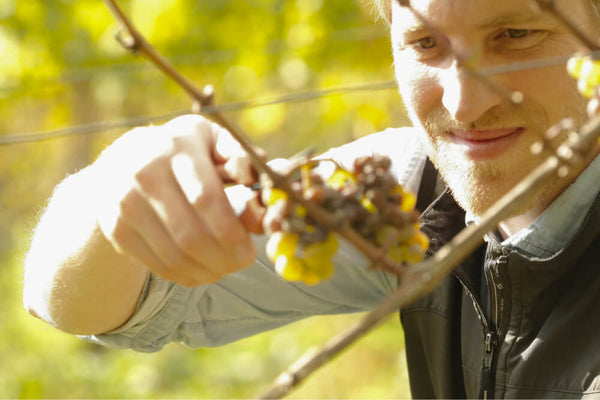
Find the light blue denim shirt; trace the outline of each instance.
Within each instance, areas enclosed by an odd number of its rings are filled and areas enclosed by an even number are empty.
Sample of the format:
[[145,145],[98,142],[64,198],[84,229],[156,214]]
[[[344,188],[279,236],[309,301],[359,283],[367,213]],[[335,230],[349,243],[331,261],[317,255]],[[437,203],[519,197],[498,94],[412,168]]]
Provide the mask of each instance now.
[[[342,241],[335,259],[336,271],[333,278],[314,286],[287,282],[278,277],[264,252],[266,237],[255,235],[254,239],[258,254],[256,262],[247,268],[224,278],[215,284],[187,288],[165,280],[155,275],[150,275],[137,311],[125,325],[111,333],[83,338],[111,347],[149,352],[158,350],[171,341],[181,342],[192,347],[206,347],[219,345],[284,325],[309,316],[355,312],[370,310],[397,288],[397,278],[386,272],[368,270],[366,258],[350,245]],[[556,251],[562,242],[574,233],[591,203],[598,188],[598,178],[600,174],[600,159],[597,159],[571,188],[567,191],[527,230],[520,232],[505,244],[530,251],[541,247],[550,252]],[[426,156],[412,128],[386,130],[333,150],[327,155],[348,166],[356,156],[376,153],[389,155],[394,161],[392,169],[401,184],[415,192],[419,186]],[[228,193],[235,209],[244,195],[244,188],[236,187]]]
[[[339,249],[334,259],[336,270],[333,278],[314,286],[283,281],[275,272],[264,251],[266,239],[262,234],[253,237],[257,252],[256,262],[243,270],[225,277],[215,284],[187,288],[165,280],[153,274],[149,277],[140,304],[132,317],[125,325],[111,333],[83,338],[111,347],[126,348],[147,352],[156,351],[171,341],[181,342],[192,347],[207,347],[219,345],[287,324],[309,316],[356,312],[370,310],[397,288],[397,276],[381,271],[370,271],[365,257],[345,241],[340,241]],[[369,154],[387,154],[393,159],[392,172],[405,187],[413,191],[418,189],[426,157],[411,127],[389,130],[363,138],[328,152],[325,156],[349,167],[357,156]],[[229,189],[228,195],[234,209],[241,207],[246,189],[238,186]],[[333,164],[323,163],[324,170]]]
[[529,226],[521,230],[506,240],[502,244],[509,249],[517,251],[529,256],[542,259],[550,258],[563,248],[564,244],[569,242],[577,232],[584,220],[588,211],[600,190],[600,156],[595,158],[581,175]]

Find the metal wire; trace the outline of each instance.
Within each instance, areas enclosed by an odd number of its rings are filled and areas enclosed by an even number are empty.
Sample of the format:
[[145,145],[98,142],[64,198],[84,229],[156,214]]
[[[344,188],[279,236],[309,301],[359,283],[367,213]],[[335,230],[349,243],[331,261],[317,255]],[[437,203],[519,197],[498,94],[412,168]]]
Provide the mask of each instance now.
[[[0,94],[8,95],[26,90],[45,88],[49,85],[64,85],[89,81],[105,72],[122,75],[129,75],[146,72],[155,72],[155,68],[141,60],[129,57],[125,61],[119,60],[109,64],[87,66],[75,66],[64,73],[56,77],[36,79],[30,82],[25,82],[17,84],[7,83],[0,85]],[[181,54],[170,54],[168,58],[179,66],[195,65],[199,62],[203,65],[209,65],[233,61],[239,52],[239,48],[198,51]],[[327,42],[357,42],[379,38],[388,38],[386,30],[380,29],[375,25],[365,25],[331,31],[327,38]],[[287,48],[280,39],[273,39],[263,46],[262,51],[267,55],[275,55],[282,54]]]
[[[152,122],[170,119],[181,115],[190,113],[190,110],[181,110],[159,115],[134,117],[108,121],[102,121],[66,127],[52,130],[13,134],[0,136],[0,146],[23,143],[38,142],[63,137],[95,133],[112,129],[144,125]],[[295,93],[268,98],[258,99],[222,104],[218,106],[219,110],[229,112],[285,103],[289,103],[312,100],[333,95],[364,91],[387,90],[396,88],[396,82],[392,80],[362,83]],[[209,106],[203,108],[202,113],[211,114],[217,108]]]

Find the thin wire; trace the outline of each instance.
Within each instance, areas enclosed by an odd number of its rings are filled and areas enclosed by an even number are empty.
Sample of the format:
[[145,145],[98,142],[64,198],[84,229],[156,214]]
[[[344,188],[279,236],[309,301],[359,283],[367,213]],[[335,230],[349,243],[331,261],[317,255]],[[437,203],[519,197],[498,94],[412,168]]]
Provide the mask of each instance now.
[[[108,121],[95,122],[46,131],[40,131],[29,133],[23,133],[0,136],[0,146],[15,144],[38,142],[63,137],[95,133],[112,129],[144,125],[155,121],[166,120],[182,115],[190,113],[190,110],[181,110],[165,114],[152,116],[141,116]],[[394,89],[398,86],[394,80],[370,82],[324,89],[289,94],[275,97],[228,103],[218,105],[219,110],[229,112],[280,104],[312,100],[333,95],[364,91],[385,90]],[[202,109],[203,113],[209,114],[215,111],[217,107],[207,106]]]
[[[83,67],[75,67],[56,77],[35,79],[30,82],[15,84],[7,83],[0,86],[0,94],[10,94],[32,88],[38,89],[49,84],[57,85],[86,82],[96,77],[103,72],[117,73],[121,75],[127,75],[154,71],[155,69],[143,61],[128,57],[129,61]],[[194,65],[199,62],[203,65],[215,64],[232,61],[240,51],[238,47],[229,49],[209,50],[182,54],[170,55],[169,59],[179,66]],[[356,42],[380,38],[387,38],[388,34],[383,29],[378,29],[376,25],[365,25],[332,31],[328,35],[328,42]],[[283,43],[283,39],[274,39],[263,45],[262,50],[265,54],[272,55],[282,54],[287,48]]]
[[[0,136],[0,146],[12,144],[36,142],[62,137],[94,133],[111,129],[136,126],[176,117],[191,112],[188,110],[181,110],[161,115],[151,116],[143,116],[107,121],[89,123],[47,131],[41,131]],[[371,90],[382,90],[396,88],[398,84],[393,80],[371,82],[318,90],[294,93],[275,97],[228,103],[218,106],[223,111],[228,112],[279,104],[313,100],[319,98],[339,94]],[[558,56],[542,59],[518,62],[490,67],[484,67],[479,70],[480,75],[487,77],[498,74],[563,65],[567,62],[571,56]],[[214,107],[204,107],[203,112],[209,114],[213,112]],[[592,51],[589,55],[596,55],[599,51]]]

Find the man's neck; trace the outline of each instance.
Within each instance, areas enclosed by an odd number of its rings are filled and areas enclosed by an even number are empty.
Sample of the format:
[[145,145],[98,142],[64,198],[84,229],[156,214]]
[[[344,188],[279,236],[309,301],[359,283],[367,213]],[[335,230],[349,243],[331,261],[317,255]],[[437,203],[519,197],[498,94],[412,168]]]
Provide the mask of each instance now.
[[548,187],[554,188],[540,194],[536,199],[537,203],[534,207],[513,217],[507,219],[498,224],[498,228],[503,239],[507,239],[518,232],[522,229],[529,226],[537,217],[543,213],[545,209],[551,205],[553,201],[559,197],[570,184],[574,182],[589,165],[600,153],[600,147],[592,153],[592,154],[578,170],[572,171],[570,175],[557,181]]
[[544,211],[537,208],[534,210],[530,210],[524,213],[514,217],[505,220],[499,223],[498,228],[499,232],[503,239],[507,239],[524,228],[528,226]]

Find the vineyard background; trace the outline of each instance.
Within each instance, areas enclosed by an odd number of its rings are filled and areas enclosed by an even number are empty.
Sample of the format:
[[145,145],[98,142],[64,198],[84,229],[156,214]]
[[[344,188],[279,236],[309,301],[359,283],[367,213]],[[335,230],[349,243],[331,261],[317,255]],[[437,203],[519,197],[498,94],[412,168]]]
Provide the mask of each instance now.
[[[26,314],[21,305],[22,262],[36,218],[53,188],[64,177],[91,162],[104,147],[128,128],[124,126],[91,133],[82,133],[44,141],[0,146],[0,284],[2,296],[0,315],[0,398],[245,398],[258,394],[279,372],[311,346],[318,345],[351,323],[357,316],[319,317],[217,349],[191,350],[175,344],[154,355],[103,349],[56,331]],[[393,79],[386,25],[374,22],[375,15],[367,1],[317,0],[133,0],[120,2],[144,35],[184,73],[197,83],[213,83],[219,104],[281,96],[293,93]],[[20,1],[0,0],[0,138],[104,121],[116,121],[124,118],[164,115],[190,108],[187,97],[142,58],[125,53],[113,37],[116,26],[101,0]],[[250,135],[253,142],[266,148],[271,156],[288,156],[311,145],[321,150],[386,127],[406,124],[404,110],[395,89],[331,95],[314,100],[243,109],[230,114]],[[395,398],[408,396],[399,321],[392,320],[323,369],[290,397],[295,398]]]

